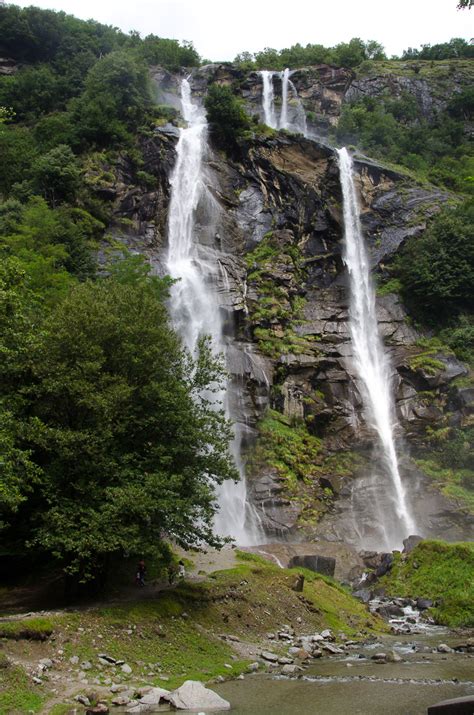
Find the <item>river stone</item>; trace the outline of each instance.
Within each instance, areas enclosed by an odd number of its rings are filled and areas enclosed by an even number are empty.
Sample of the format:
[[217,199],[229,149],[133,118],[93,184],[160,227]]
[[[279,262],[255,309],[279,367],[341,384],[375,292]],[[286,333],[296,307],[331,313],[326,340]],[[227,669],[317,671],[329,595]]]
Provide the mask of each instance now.
[[474,695],[469,695],[469,696],[442,701],[432,706],[428,707],[427,715],[471,715],[474,711]]
[[265,651],[261,651],[260,655],[264,660],[275,663],[278,661],[279,656],[273,653]]
[[443,644],[439,644],[437,648],[437,651],[441,653],[452,653],[453,651],[452,647],[451,649],[447,644],[441,643]]
[[180,710],[188,710],[192,712],[198,712],[202,711],[209,712],[225,710],[230,710],[230,703],[222,698],[215,692],[207,688],[199,681],[188,680],[179,688],[168,694],[165,699],[169,701],[173,708]]
[[300,670],[301,670],[297,665],[293,664],[285,664],[282,669],[281,671],[282,675],[293,675]]

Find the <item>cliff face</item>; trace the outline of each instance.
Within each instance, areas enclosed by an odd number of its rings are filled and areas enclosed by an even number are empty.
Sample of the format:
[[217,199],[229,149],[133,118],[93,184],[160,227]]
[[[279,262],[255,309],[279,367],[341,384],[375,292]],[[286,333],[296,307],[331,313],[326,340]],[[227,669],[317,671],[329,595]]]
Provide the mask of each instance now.
[[[352,495],[369,464],[373,438],[362,417],[360,397],[355,386],[351,344],[348,329],[348,300],[345,271],[341,255],[342,226],[339,172],[334,151],[325,145],[293,135],[278,135],[253,139],[232,159],[213,152],[207,158],[207,182],[216,200],[217,218],[209,222],[204,211],[197,215],[197,231],[202,250],[212,254],[220,267],[217,290],[226,319],[229,345],[228,366],[233,381],[233,414],[245,427],[250,491],[269,533],[290,532],[312,537],[353,539],[350,509]],[[415,449],[424,444],[427,430],[453,420],[460,424],[468,419],[469,405],[453,381],[467,372],[454,356],[429,349],[412,326],[396,294],[378,296],[379,325],[393,365],[397,414],[406,439]],[[408,237],[419,235],[447,197],[440,190],[417,186],[405,177],[361,157],[355,163],[362,208],[362,221],[376,276],[383,277],[384,265]],[[177,129],[168,125],[142,140],[146,172],[155,175],[156,185],[147,192],[127,184],[127,168],[124,164],[109,192],[116,216],[114,237],[150,257],[160,271],[165,243],[170,171],[174,162]],[[410,475],[410,498],[425,503],[418,516],[425,533],[460,539],[470,527],[468,518],[458,506],[436,492],[428,479],[404,455],[403,470]],[[198,72],[194,88],[202,93],[208,80],[235,81],[237,69],[211,66]],[[321,86],[345,93],[351,76],[345,71],[331,77],[325,68],[314,68]],[[163,92],[175,96],[176,78],[159,74]],[[260,99],[252,76],[241,80],[252,97]],[[359,504],[359,520],[370,519],[369,511]],[[301,70],[301,82],[308,80],[307,70]]]

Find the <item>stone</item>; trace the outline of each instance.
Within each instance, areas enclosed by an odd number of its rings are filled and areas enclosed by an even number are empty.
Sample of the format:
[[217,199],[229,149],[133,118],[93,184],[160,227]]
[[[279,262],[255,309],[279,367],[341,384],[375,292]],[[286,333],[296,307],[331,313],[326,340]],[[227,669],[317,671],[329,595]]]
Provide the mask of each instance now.
[[79,662],[79,657],[77,656],[73,656],[69,658],[69,662],[73,665],[77,665]]
[[230,703],[211,690],[205,687],[201,682],[197,681],[188,680],[179,688],[168,694],[165,699],[176,709],[181,710],[188,710],[192,712],[198,712],[202,711],[209,712],[225,710],[230,710]]
[[126,674],[130,674],[132,673],[132,669],[128,664],[124,663],[121,667],[122,672]]
[[354,592],[353,591],[353,596],[364,603],[368,603],[371,599],[372,595],[370,590],[368,589],[360,589]]
[[386,654],[386,658],[387,662],[393,662],[391,663],[401,662],[402,660],[401,656],[397,653],[394,651],[390,651]]
[[340,648],[330,643],[324,643],[322,646],[323,649],[328,652],[335,655],[342,654],[344,653],[343,649]]
[[474,695],[471,695],[463,697],[442,701],[434,705],[428,707],[427,715],[471,715],[474,711]]
[[416,607],[420,610],[426,610],[432,607],[433,607],[434,603],[431,599],[423,598],[420,598],[416,599]]
[[126,694],[119,694],[114,697],[111,701],[113,705],[118,706],[125,706],[129,704],[131,702],[131,698]]
[[454,650],[447,645],[447,644],[442,643],[438,645],[437,650],[438,652],[443,653],[452,653],[453,651]]
[[49,669],[53,667],[53,662],[51,659],[47,658],[44,658],[39,660],[39,665],[42,666],[43,669]]
[[293,659],[285,657],[281,657],[278,659],[278,663],[282,665],[292,664],[293,663]]
[[298,575],[293,583],[294,584],[290,587],[296,592],[302,592],[304,587],[304,575],[300,574],[298,574]]
[[247,670],[250,672],[256,672],[259,670],[260,664],[257,662],[253,662],[248,665]]
[[336,559],[332,557],[328,557],[320,555],[298,555],[292,557],[289,563],[289,568],[301,567],[329,576],[334,576],[336,564]]
[[273,653],[266,651],[262,651],[260,654],[261,658],[269,662],[275,663],[279,661],[278,660],[279,656]]
[[74,697],[74,700],[87,707],[90,707],[91,703],[88,697],[82,694],[79,694]]
[[409,554],[423,539],[423,537],[416,535],[411,535],[407,537],[407,538],[403,540],[403,547],[404,545],[403,552],[405,554]]
[[80,667],[83,672],[84,671],[90,670],[92,668],[92,664],[88,661],[85,661],[80,664]]
[[326,640],[334,640],[334,637],[330,629],[324,629],[320,634],[321,639]]
[[123,692],[128,690],[128,686],[123,684],[112,684],[110,688],[111,693],[116,693]]
[[286,675],[288,676],[293,675],[299,671],[301,670],[297,665],[293,664],[285,664],[281,670],[282,675]]
[[86,710],[86,715],[106,715],[109,713],[109,709],[105,703],[99,703],[94,707],[90,708]]

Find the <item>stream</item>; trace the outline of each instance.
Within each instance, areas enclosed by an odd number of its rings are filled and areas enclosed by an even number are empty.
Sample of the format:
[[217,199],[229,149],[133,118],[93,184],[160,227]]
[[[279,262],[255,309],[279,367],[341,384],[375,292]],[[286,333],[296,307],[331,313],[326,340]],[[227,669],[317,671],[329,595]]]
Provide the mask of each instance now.
[[[425,715],[429,706],[446,699],[474,695],[474,654],[457,652],[447,653],[433,652],[442,643],[452,647],[465,641],[469,634],[453,632],[443,627],[423,625],[416,634],[386,635],[368,642],[351,646],[351,652],[338,656],[313,660],[299,677],[284,677],[280,675],[258,674],[246,676],[244,681],[230,681],[213,687],[221,696],[231,702],[233,715],[340,715],[348,713],[357,715]],[[370,658],[377,652],[394,652],[402,661],[379,664]]]

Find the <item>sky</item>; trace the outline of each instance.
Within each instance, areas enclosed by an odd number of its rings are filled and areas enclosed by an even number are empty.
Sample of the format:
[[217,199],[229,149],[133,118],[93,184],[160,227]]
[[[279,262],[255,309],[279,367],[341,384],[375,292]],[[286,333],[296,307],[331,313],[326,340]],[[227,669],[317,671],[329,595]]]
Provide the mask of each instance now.
[[30,0],[23,2],[14,2],[23,7],[34,4],[39,7],[65,11],[83,19],[92,18],[103,23],[113,25],[125,31],[138,30],[142,36],[150,34],[182,40],[191,40],[201,56],[212,61],[231,60],[241,51],[255,52],[266,47],[281,49],[297,43],[304,45],[310,43],[331,46],[358,36],[364,40],[374,39],[384,45],[388,56],[401,53],[406,48],[446,41],[454,37],[462,37],[468,40],[474,36],[474,10],[457,11],[457,0],[284,0],[195,0],[66,0]]

